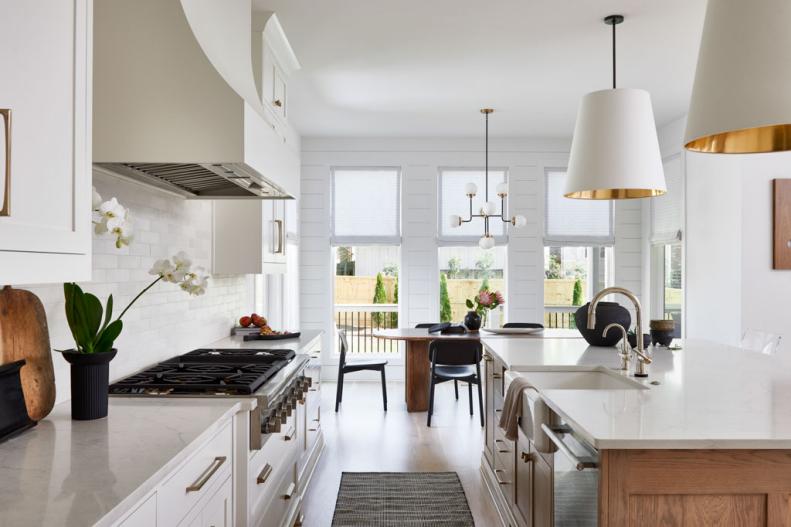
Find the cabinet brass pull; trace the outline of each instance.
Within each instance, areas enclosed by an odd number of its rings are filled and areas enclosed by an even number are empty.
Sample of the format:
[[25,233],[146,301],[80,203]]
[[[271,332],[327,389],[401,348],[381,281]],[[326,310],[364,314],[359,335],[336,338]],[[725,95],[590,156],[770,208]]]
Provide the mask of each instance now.
[[3,151],[5,162],[4,166],[0,166],[0,193],[2,197],[0,200],[0,216],[10,216],[11,180],[11,109],[0,109],[0,130],[2,130],[2,143],[0,147]]
[[276,227],[277,241],[278,239],[277,249],[272,252],[275,254],[284,254],[284,224],[283,220],[278,219],[273,221]]
[[283,495],[283,499],[286,500],[290,500],[292,497],[295,490],[295,483],[291,482],[288,487],[285,494]]
[[505,471],[501,469],[495,469],[495,478],[498,484],[501,485],[506,485],[511,483],[510,481],[506,481],[502,480],[498,477],[498,473],[503,472]]
[[273,101],[273,104],[278,107],[282,107],[283,105],[282,101],[278,99],[277,99]]
[[272,473],[272,466],[267,463],[259,474],[256,479],[257,484],[264,484]]
[[289,441],[293,439],[296,433],[296,430],[293,426],[284,436],[284,441]]
[[528,463],[532,461],[533,461],[533,459],[532,454],[522,451],[520,455],[521,458],[523,462]]
[[186,488],[186,492],[200,491],[209,480],[219,469],[227,459],[226,456],[219,456],[214,458],[214,459],[210,465],[198,478],[195,482]]

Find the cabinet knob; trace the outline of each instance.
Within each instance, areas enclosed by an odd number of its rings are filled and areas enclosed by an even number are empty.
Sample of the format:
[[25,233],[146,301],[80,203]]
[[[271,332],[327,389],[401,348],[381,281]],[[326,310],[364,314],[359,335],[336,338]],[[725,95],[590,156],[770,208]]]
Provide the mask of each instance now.
[[521,458],[523,462],[528,463],[532,461],[533,461],[533,457],[531,453],[526,452],[522,451],[520,455]]
[[273,101],[273,104],[278,107],[282,107],[283,105],[282,101],[278,99],[277,99]]

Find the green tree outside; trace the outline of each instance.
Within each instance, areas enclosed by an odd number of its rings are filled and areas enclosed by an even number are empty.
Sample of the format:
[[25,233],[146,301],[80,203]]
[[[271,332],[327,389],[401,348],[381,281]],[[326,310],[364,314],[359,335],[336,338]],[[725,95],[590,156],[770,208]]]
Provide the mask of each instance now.
[[451,322],[452,310],[448,290],[447,278],[445,273],[441,273],[440,278],[440,322]]
[[582,306],[584,299],[583,295],[581,279],[577,277],[574,282],[573,293],[572,305],[577,306]]
[[[374,304],[383,304],[387,303],[387,297],[382,274],[377,272],[375,289],[373,301]],[[374,312],[372,315],[372,321],[377,326],[381,326],[384,321],[384,313],[380,312]]]

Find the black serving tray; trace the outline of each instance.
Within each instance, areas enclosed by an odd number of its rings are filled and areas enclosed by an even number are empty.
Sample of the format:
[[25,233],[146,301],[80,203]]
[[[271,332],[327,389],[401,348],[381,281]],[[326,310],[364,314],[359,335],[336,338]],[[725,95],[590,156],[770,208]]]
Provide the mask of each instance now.
[[302,334],[299,331],[294,333],[289,333],[278,335],[260,335],[262,334],[245,335],[243,338],[244,341],[251,341],[255,340],[268,341],[282,340],[293,339],[298,337]]

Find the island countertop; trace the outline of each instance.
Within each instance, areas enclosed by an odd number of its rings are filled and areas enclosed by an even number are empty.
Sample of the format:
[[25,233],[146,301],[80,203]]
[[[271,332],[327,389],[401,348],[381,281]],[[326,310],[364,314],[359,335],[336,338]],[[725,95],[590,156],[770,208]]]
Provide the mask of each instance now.
[[[555,389],[539,390],[546,403],[594,447],[604,449],[791,449],[791,362],[781,354],[769,356],[711,342],[696,340],[677,341],[684,349],[673,351],[662,348],[652,348],[653,362],[649,367],[649,377],[642,382],[648,389],[595,389],[583,390]],[[620,365],[616,348],[591,347],[582,339],[525,339],[483,338],[483,344],[487,350],[504,362],[507,369],[519,371],[588,370],[600,367],[614,369]]]

